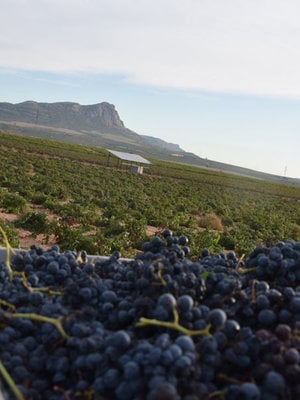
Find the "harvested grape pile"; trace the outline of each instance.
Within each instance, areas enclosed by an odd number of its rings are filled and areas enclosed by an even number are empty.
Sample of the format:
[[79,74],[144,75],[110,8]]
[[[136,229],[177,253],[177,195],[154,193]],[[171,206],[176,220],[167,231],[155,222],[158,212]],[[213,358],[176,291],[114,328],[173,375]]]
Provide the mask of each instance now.
[[300,242],[278,243],[271,247],[258,246],[246,257],[238,260],[234,253],[211,255],[203,249],[198,259],[189,259],[187,237],[173,237],[171,230],[165,230],[161,237],[156,237],[143,245],[143,252],[136,255],[134,261],[122,260],[117,251],[108,259],[89,259],[84,251],[78,255],[70,251],[61,253],[56,245],[47,251],[33,245],[29,251],[19,253],[0,265],[0,311],[1,319],[0,342],[0,363],[3,386],[7,399],[80,400],[178,400],[220,399],[233,400],[287,400],[300,398],[300,357],[298,349],[300,344]]

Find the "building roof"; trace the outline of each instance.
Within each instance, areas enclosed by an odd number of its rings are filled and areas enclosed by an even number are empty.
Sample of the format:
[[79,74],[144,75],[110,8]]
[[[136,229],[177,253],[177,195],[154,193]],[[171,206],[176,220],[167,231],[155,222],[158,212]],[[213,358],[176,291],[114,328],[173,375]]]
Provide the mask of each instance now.
[[114,155],[118,158],[122,160],[124,160],[139,163],[147,164],[151,164],[151,162],[144,158],[139,155],[130,153],[116,151],[107,149],[110,153]]

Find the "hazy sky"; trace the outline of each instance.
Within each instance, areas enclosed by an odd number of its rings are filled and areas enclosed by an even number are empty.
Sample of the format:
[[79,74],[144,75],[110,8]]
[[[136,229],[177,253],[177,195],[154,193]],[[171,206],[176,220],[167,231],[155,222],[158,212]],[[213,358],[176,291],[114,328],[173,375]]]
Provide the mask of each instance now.
[[300,177],[300,0],[49,0],[0,0],[1,11],[0,38],[0,100],[16,103],[27,100],[51,102],[58,101],[74,101],[83,104],[92,104],[107,101],[114,104],[126,126],[140,134],[151,135],[180,145],[183,149],[211,159],[287,176]]

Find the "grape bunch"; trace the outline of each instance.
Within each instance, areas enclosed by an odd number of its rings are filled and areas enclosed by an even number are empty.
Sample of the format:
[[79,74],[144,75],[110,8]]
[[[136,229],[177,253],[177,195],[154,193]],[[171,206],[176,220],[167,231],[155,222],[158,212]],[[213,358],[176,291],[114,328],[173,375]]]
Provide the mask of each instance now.
[[297,400],[300,396],[300,242],[280,242],[273,246],[258,246],[245,257],[238,258],[233,251],[213,255],[206,249],[201,250],[198,258],[189,258],[188,239],[184,236],[175,236],[167,229],[144,244],[141,251],[131,260],[123,259],[117,250],[109,257],[89,257],[84,250],[78,254],[71,251],[60,252],[58,245],[45,250],[34,245],[27,251],[20,251],[9,260],[0,264],[0,373],[5,399],[57,400],[203,400],[219,399],[224,400]]

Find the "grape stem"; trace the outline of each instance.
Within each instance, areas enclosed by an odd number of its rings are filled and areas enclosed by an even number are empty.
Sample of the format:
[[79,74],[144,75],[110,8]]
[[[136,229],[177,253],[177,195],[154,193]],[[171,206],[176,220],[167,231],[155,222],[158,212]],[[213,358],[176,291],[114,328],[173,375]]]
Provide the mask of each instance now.
[[0,362],[0,372],[8,385],[15,396],[17,400],[24,400],[24,398],[22,394],[18,388],[8,372],[1,361]]
[[236,268],[239,269],[245,256],[245,254],[241,254],[243,255],[239,258]]
[[162,275],[162,272],[163,266],[160,262],[158,265],[158,269],[157,274],[159,278],[162,285],[162,286],[166,286],[166,283]]
[[[93,400],[95,397],[95,393],[93,389],[89,388],[83,392],[78,392],[80,391],[74,393],[75,398],[78,398],[88,400]],[[106,400],[102,397],[99,397],[99,400]]]
[[235,384],[241,384],[244,382],[237,379],[233,378],[232,378],[226,375],[227,374],[220,373],[218,374],[217,375],[217,379],[220,380],[230,383]]
[[8,310],[11,310],[9,311],[14,312],[16,309],[16,307],[12,304],[2,299],[0,299],[0,306],[4,306],[8,308]]
[[257,280],[254,279],[252,282],[251,289],[251,301],[254,302],[255,302],[256,296],[256,286]]
[[173,312],[174,317],[174,321],[172,322],[166,321],[162,321],[155,319],[150,319],[142,317],[141,317],[139,321],[136,325],[136,327],[143,327],[151,325],[152,326],[157,326],[164,327],[176,330],[188,336],[209,336],[210,332],[211,324],[208,324],[205,329],[199,330],[191,330],[184,327],[179,324],[179,318],[178,313],[176,309],[174,309]]
[[33,320],[43,322],[49,323],[54,325],[61,335],[63,339],[67,340],[69,337],[63,328],[61,321],[59,318],[53,318],[40,315],[33,313],[16,313],[10,314],[6,313],[5,316],[8,318],[20,318]]
[[256,270],[256,267],[251,268],[247,269],[243,269],[241,266],[242,263],[245,256],[245,254],[242,254],[242,255],[238,261],[238,262],[235,268],[238,273],[242,274],[246,274]]
[[219,398],[222,400],[225,400],[226,390],[217,390],[215,391],[210,393],[209,395],[209,399],[216,398],[218,397]]
[[256,267],[245,269],[244,269],[240,267],[236,270],[239,274],[243,275],[251,272],[256,271]]
[[22,280],[22,283],[25,289],[31,292],[35,292],[33,291],[40,292],[44,292],[48,294],[49,296],[54,295],[58,295],[58,296],[62,294],[62,293],[58,291],[54,291],[52,290],[48,287],[38,287],[34,288],[30,286],[28,286],[27,282],[24,280]]
[[14,273],[10,265],[10,253],[13,253],[14,255],[14,251],[10,245],[6,234],[2,227],[0,225],[0,232],[3,237],[6,249],[5,264],[8,270],[9,277],[9,281],[12,281]]

